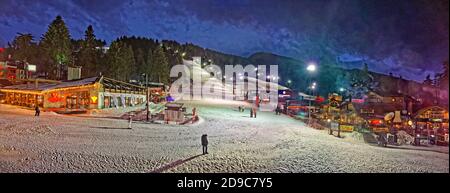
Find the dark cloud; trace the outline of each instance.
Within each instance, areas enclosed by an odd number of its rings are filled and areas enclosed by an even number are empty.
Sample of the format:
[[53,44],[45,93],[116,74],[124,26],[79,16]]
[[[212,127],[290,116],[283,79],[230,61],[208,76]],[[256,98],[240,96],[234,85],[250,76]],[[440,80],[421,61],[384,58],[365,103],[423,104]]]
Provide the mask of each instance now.
[[98,37],[111,41],[121,35],[136,35],[178,40],[184,42],[192,42],[206,47],[244,56],[257,51],[266,51],[297,58],[304,60],[338,56],[345,54],[358,58],[364,58],[371,62],[370,67],[379,72],[395,71],[404,73],[403,77],[422,78],[421,72],[431,72],[439,70],[443,60],[448,58],[449,42],[448,36],[449,16],[447,0],[399,0],[395,1],[373,0],[238,0],[172,0],[168,1],[158,0],[70,0],[40,1],[24,0],[20,1],[10,0],[0,0],[0,29],[5,32],[1,35],[4,40],[11,40],[17,32],[31,32],[38,37],[45,32],[47,26],[56,15],[62,15],[68,24],[72,34],[76,38],[81,37],[87,25],[92,24]]

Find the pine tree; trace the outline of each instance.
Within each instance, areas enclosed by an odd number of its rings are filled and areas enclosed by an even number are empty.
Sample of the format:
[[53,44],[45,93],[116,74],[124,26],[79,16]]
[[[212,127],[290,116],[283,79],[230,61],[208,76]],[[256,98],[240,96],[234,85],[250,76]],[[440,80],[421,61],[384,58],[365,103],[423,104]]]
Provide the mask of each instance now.
[[76,65],[78,66],[82,66],[82,75],[83,77],[87,77],[96,76],[99,69],[99,64],[98,66],[100,52],[96,49],[99,43],[95,36],[93,28],[90,24],[85,32],[85,37],[82,41],[81,44],[81,48],[79,49],[79,53],[77,56]]
[[52,22],[49,26],[47,31],[44,35],[41,41],[41,46],[45,51],[45,57],[47,57],[51,71],[49,73],[49,77],[53,79],[63,79],[63,71],[66,66],[71,63],[72,58],[71,54],[71,44],[69,31],[64,22],[61,16],[57,16]]
[[128,82],[136,72],[136,67],[133,50],[131,46],[129,46],[126,44],[124,44],[125,50],[122,57],[123,57],[123,68],[122,73],[123,71],[123,76],[122,80]]
[[147,54],[145,66],[143,68],[143,73],[147,74],[148,78],[152,81],[158,78],[155,78],[155,76],[156,73],[152,72],[157,69],[153,62],[153,50],[151,49],[149,49]]
[[135,74],[138,76],[143,73],[146,73],[146,64],[145,55],[143,50],[139,48],[136,52],[135,55],[135,60],[136,70]]
[[443,63],[443,68],[442,72],[436,75],[436,83],[440,88],[447,89],[449,88],[449,64],[448,60]]
[[115,79],[128,82],[132,75],[133,70],[134,66],[134,58],[132,48],[121,41],[114,41],[111,45],[110,49],[107,55],[108,69],[106,73],[106,75]]
[[152,53],[151,59],[150,62],[151,72],[149,77],[150,77],[152,81],[160,82],[168,85],[170,76],[169,75],[170,71],[169,66],[166,55],[165,54],[162,47],[158,46],[157,46],[155,50]]
[[25,34],[19,33],[18,34],[15,38],[10,46],[10,49],[13,59],[23,61],[29,62],[33,63],[36,62],[36,58],[38,57],[38,49],[37,44],[33,41],[33,37],[30,33]]
[[423,83],[426,85],[432,86],[433,84],[433,79],[432,81],[431,76],[429,73],[426,77],[426,78]]
[[364,63],[363,68],[363,72],[367,74],[369,73],[368,66],[368,64],[366,63]]

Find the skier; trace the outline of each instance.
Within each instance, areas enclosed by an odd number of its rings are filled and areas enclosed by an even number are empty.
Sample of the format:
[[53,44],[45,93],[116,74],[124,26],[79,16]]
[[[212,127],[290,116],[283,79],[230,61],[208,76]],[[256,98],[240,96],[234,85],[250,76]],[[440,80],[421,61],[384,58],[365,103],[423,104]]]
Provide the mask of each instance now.
[[40,111],[39,106],[36,106],[35,109],[35,116],[40,116]]
[[207,137],[206,133],[205,135],[204,133],[201,137],[201,141],[203,153],[203,155],[208,154],[207,149],[208,142]]

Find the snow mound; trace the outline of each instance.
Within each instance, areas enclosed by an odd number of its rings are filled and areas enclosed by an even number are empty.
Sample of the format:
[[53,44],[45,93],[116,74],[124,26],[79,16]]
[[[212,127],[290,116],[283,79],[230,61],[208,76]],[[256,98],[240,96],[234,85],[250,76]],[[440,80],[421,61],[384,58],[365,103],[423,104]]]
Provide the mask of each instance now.
[[402,145],[403,144],[412,144],[414,141],[414,137],[410,135],[404,131],[399,131],[397,134],[398,139],[398,143]]

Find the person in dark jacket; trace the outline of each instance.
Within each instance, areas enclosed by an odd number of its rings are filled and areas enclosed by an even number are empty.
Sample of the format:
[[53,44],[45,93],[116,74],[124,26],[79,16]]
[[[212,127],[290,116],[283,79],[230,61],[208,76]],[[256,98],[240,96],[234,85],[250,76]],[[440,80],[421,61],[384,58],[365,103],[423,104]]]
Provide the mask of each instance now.
[[40,111],[39,106],[36,106],[35,109],[35,116],[40,116]]
[[203,155],[208,154],[207,149],[208,142],[207,137],[207,135],[205,134],[201,136],[201,141],[203,153]]

